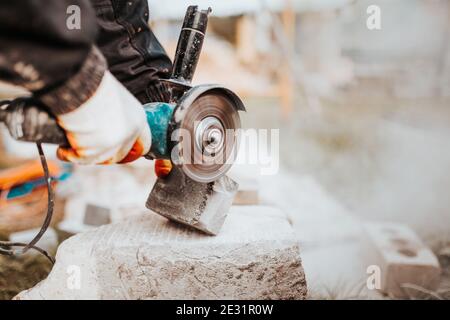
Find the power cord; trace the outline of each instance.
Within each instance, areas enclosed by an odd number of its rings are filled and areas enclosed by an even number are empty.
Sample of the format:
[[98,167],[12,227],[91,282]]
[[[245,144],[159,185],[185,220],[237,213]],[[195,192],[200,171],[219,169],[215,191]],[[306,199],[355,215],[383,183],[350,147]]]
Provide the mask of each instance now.
[[[50,175],[46,158],[41,144],[42,143],[38,142],[36,143],[41,163],[44,173],[47,188],[48,202],[47,211],[45,219],[38,233],[28,244],[19,242],[4,241],[0,241],[0,254],[8,256],[15,256],[20,255],[26,253],[30,249],[36,250],[38,252],[43,255],[53,264],[55,263],[55,259],[46,251],[42,249],[35,245],[42,237],[50,225],[53,214],[54,206],[54,192],[51,183],[52,179]],[[7,101],[0,101],[0,107],[13,102]],[[12,249],[15,247],[22,247],[22,250]],[[6,110],[2,108],[1,107],[0,111]]]

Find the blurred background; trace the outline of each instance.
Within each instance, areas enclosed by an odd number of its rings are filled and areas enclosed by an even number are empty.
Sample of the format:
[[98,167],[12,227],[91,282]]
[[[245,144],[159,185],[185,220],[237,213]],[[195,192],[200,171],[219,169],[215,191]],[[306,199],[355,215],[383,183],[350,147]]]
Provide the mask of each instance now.
[[[279,206],[290,217],[304,254],[303,259],[311,298],[382,297],[365,287],[368,250],[365,244],[363,225],[371,222],[394,223],[410,228],[439,259],[443,272],[439,286],[425,297],[449,298],[448,262],[450,252],[450,0],[287,0],[207,1],[197,0],[195,4],[213,9],[194,84],[220,83],[238,93],[246,103],[247,113],[242,115],[244,128],[279,129],[280,170],[274,175],[261,175],[257,169],[244,164],[235,166],[233,174],[241,177],[258,196],[258,203]],[[130,206],[143,206],[152,183],[152,163],[147,160],[127,166],[75,168],[59,167],[55,174],[61,178],[61,210],[56,238],[60,241],[63,233],[74,233],[84,230],[87,218],[77,216],[95,208],[109,208],[111,215],[103,223],[120,220]],[[151,27],[172,58],[187,4],[181,0],[162,1],[149,0]],[[5,237],[40,225],[38,209],[32,219],[29,210],[18,212],[5,202],[0,202],[0,228]],[[0,157],[0,169],[38,158],[34,145],[13,142],[3,129]],[[370,30],[367,24],[372,15],[367,10],[372,4],[380,8],[380,29]],[[2,279],[0,271],[0,293],[9,298],[14,291]],[[1,86],[0,97],[20,94],[19,89]],[[25,226],[10,216],[39,221]],[[0,269],[7,263],[0,259]]]

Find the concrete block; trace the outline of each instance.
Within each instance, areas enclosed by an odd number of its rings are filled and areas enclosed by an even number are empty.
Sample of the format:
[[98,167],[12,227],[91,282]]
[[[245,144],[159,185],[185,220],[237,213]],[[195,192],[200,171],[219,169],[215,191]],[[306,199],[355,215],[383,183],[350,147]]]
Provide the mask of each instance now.
[[30,289],[19,294],[15,299],[305,299],[307,292],[306,282],[301,262],[298,243],[293,238],[292,229],[284,214],[275,208],[258,206],[231,207],[230,212],[219,235],[214,237],[205,235],[181,226],[155,214],[147,213],[132,217],[122,223],[103,226],[91,231],[77,235],[63,242],[58,251],[55,265],[47,279]]
[[111,223],[111,213],[109,208],[92,204],[87,204],[86,207],[84,218],[84,224],[89,225],[96,226],[100,226],[102,225]]
[[233,202],[234,205],[258,205],[259,201],[258,190],[254,189],[242,189],[238,190]]
[[209,183],[201,183],[193,180],[186,175],[175,166],[166,178],[157,180],[146,203],[147,208],[169,219],[186,225],[212,235],[216,235],[220,230],[224,222],[232,203],[238,189],[238,184],[226,176],[224,176],[213,182]]
[[[260,169],[255,165],[251,165],[240,163],[238,164],[234,164],[233,166],[227,174],[231,178],[238,183],[239,187],[236,195],[233,202],[233,205],[257,205],[261,202],[259,201],[260,177]],[[237,157],[242,156],[242,153],[239,153]],[[257,149],[252,151],[257,152]]]
[[377,253],[377,260],[373,262],[380,267],[381,275],[380,291],[394,298],[411,298],[420,297],[424,292],[436,290],[439,284],[441,269],[437,258],[433,253],[410,228],[404,225],[389,223],[371,223],[364,226],[374,248]]

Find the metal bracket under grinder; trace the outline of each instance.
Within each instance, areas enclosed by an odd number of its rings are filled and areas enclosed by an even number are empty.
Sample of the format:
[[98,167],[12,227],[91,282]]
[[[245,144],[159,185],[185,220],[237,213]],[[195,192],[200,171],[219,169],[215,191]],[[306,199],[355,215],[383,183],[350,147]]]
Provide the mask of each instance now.
[[[175,164],[168,176],[163,178],[158,178],[150,194],[146,203],[147,208],[171,220],[215,236],[220,230],[224,222],[229,209],[238,190],[238,184],[225,175],[215,181],[207,183],[198,182],[189,177]],[[172,83],[172,102],[179,103],[188,91],[192,88],[190,84],[198,62],[207,26],[208,16],[212,9],[198,10],[198,6],[190,6],[187,10],[178,42],[171,79],[167,81]],[[245,110],[238,98],[238,109]],[[204,90],[200,87],[196,92]],[[227,90],[223,91],[230,94]]]

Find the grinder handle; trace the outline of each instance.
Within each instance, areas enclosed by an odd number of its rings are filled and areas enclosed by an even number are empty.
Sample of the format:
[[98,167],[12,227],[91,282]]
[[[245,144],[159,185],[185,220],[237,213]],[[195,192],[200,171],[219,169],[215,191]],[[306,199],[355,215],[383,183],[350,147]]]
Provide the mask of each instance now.
[[5,124],[13,138],[20,141],[47,143],[63,146],[68,146],[70,145],[66,137],[65,132],[58,124],[55,117],[47,111],[45,107],[39,103],[28,98],[19,98],[12,101],[5,101],[0,104],[0,121]]
[[172,79],[189,84],[192,80],[200,55],[207,27],[208,20],[208,16],[211,12],[211,8],[204,10],[198,10],[198,6],[189,6],[187,9],[178,41],[173,67],[171,78]]

